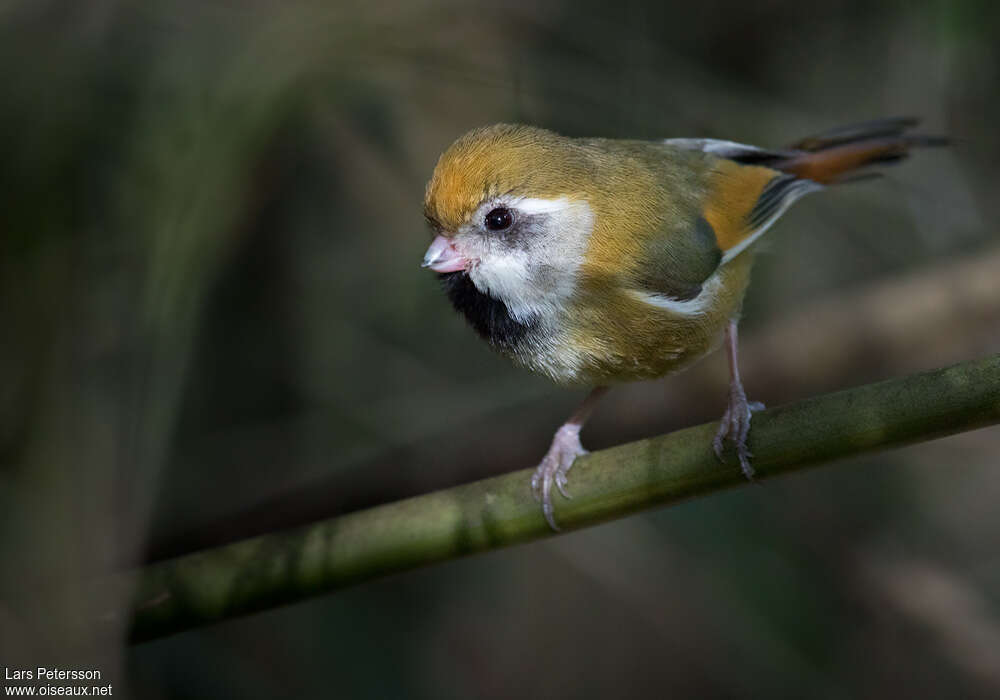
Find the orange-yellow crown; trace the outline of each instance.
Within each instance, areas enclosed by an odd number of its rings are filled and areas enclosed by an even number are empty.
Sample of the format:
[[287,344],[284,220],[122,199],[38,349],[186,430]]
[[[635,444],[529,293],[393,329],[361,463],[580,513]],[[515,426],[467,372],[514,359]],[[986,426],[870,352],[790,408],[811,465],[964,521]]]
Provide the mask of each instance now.
[[426,189],[424,214],[446,232],[453,232],[466,223],[483,201],[502,195],[542,197],[568,194],[566,187],[567,166],[573,151],[571,140],[540,128],[521,125],[498,124],[469,131],[454,142],[441,156]]

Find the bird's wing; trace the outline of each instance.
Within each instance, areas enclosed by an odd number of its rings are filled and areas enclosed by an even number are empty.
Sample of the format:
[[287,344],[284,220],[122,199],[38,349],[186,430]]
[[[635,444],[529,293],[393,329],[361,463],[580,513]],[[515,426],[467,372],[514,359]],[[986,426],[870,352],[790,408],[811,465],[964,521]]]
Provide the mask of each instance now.
[[[738,255],[762,235],[796,198],[822,186],[764,166],[748,165],[712,154],[709,158],[709,167],[698,179],[702,183],[687,194],[681,207],[675,199],[661,229],[647,239],[633,281],[635,289],[661,298],[682,302],[697,298],[705,283],[719,267]],[[717,151],[718,142],[712,142],[711,147]]]
[[747,164],[767,163],[775,160],[794,156],[797,152],[793,150],[773,150],[726,140],[703,138],[672,138],[663,140],[664,144],[687,150],[699,151],[722,158],[733,160]]
[[720,264],[724,264],[738,255],[762,236],[781,215],[800,197],[824,187],[817,182],[759,165],[744,165],[735,161],[723,159],[715,165],[709,177],[703,207],[703,216],[712,228],[719,248],[722,253]]

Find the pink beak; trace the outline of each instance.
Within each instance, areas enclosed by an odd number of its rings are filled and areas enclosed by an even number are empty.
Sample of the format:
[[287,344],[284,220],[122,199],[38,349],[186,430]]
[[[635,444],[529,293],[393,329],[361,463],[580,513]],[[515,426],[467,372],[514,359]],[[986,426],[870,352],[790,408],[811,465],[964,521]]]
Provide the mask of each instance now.
[[468,260],[459,253],[454,246],[454,242],[441,235],[437,235],[427,250],[422,263],[422,267],[426,267],[438,273],[444,273],[468,269]]

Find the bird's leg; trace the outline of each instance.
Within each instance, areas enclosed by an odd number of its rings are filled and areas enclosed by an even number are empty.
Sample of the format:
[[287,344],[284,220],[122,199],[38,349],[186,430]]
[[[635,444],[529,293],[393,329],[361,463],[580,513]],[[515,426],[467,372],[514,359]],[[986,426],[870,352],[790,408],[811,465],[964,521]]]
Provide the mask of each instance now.
[[557,532],[560,528],[556,525],[551,495],[552,487],[554,483],[565,498],[571,498],[566,490],[568,472],[577,457],[588,453],[581,445],[579,437],[580,431],[599,401],[608,390],[608,386],[595,387],[568,420],[556,431],[549,450],[537,468],[531,480],[531,487],[536,499],[542,502],[543,513],[551,528]]
[[748,402],[739,374],[738,363],[738,324],[736,320],[730,320],[726,330],[725,340],[730,372],[729,400],[718,431],[712,443],[717,456],[722,460],[723,440],[727,437],[734,444],[743,473],[749,479],[753,479],[754,471],[750,463],[751,454],[748,449],[746,442],[750,427],[752,411],[764,409],[763,403],[755,402]]

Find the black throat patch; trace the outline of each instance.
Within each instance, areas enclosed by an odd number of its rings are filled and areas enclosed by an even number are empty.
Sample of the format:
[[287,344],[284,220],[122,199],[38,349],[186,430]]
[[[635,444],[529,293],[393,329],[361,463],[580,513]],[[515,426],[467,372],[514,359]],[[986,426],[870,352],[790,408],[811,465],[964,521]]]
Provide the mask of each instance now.
[[502,301],[480,291],[465,271],[457,271],[438,275],[447,295],[454,307],[463,314],[479,335],[496,347],[503,349],[514,349],[537,322],[523,323],[515,319]]

